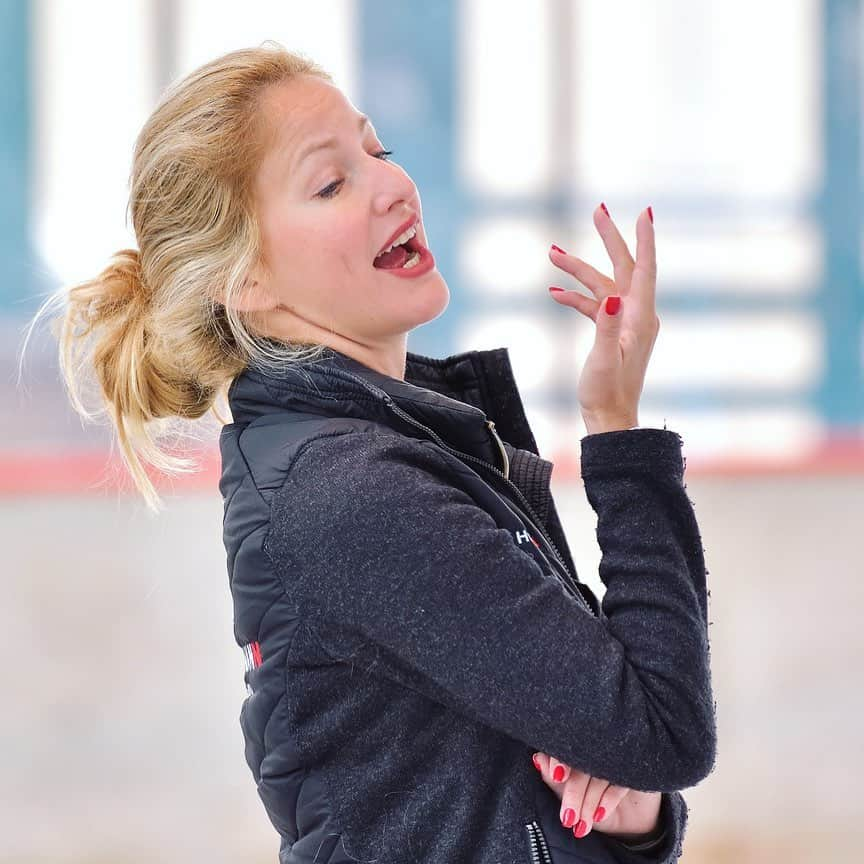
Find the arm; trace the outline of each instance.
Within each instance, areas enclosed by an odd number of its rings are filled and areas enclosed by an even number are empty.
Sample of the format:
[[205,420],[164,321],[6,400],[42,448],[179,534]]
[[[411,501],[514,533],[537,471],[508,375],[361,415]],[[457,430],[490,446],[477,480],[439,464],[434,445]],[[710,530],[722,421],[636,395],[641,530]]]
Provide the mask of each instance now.
[[463,488],[465,465],[429,442],[372,433],[349,433],[315,440],[300,452],[274,502],[266,552],[300,607],[347,647],[373,643],[395,660],[389,669],[410,676],[410,686],[461,713],[592,774],[635,789],[680,789],[701,781],[713,765],[715,736],[703,605],[704,577],[698,531],[683,487],[679,436],[662,430],[639,430],[639,434],[589,435],[583,448],[583,471],[592,505],[598,510],[606,621],[590,616]]

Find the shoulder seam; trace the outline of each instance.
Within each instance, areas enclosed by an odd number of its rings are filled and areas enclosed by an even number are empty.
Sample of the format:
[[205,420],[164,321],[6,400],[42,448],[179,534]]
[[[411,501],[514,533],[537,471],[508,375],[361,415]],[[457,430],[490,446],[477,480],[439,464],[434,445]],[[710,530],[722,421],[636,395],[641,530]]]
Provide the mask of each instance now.
[[246,424],[242,430],[238,433],[236,442],[237,444],[237,450],[243,461],[252,486],[255,490],[261,500],[265,505],[268,503],[261,492],[255,479],[255,476],[250,466],[242,445],[242,437],[249,427],[250,424]]
[[392,435],[375,430],[339,430],[339,431],[323,433],[310,438],[303,442],[297,449],[291,460],[286,467],[286,482],[296,461],[309,446],[315,442],[324,439],[348,435],[380,437],[392,437],[396,438],[400,437],[395,431]]

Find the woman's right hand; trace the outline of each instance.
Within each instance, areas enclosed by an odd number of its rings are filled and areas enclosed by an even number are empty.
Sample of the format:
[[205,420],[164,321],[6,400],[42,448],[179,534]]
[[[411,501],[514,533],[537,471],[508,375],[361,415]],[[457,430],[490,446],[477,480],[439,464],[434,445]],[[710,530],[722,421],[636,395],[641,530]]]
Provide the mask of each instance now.
[[[637,252],[635,262],[624,240],[608,214],[601,206],[594,211],[593,220],[613,264],[614,279],[609,278],[579,258],[552,248],[549,254],[553,263],[585,285],[597,299],[592,299],[576,291],[559,290],[550,292],[557,302],[575,309],[596,322],[594,344],[584,364],[577,389],[581,411],[588,433],[628,428],[638,424],[638,405],[649,360],[660,326],[655,306],[656,284],[656,261],[653,219],[649,208],[641,212],[636,222]],[[608,314],[606,304],[606,297],[620,297],[620,308],[616,315]]]

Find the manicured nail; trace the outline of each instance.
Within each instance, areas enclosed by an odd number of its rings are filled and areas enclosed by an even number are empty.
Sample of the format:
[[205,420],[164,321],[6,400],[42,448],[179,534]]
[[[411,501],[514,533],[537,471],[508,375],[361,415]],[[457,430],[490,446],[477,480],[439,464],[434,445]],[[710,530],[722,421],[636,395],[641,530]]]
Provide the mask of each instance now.
[[608,218],[610,215],[605,203],[601,202],[601,207],[605,214],[606,214]]
[[542,768],[539,762],[538,758],[536,754],[532,754],[532,759],[536,769],[539,771],[542,771]]
[[600,806],[595,812],[593,819],[594,822],[598,822],[602,820],[605,816],[606,811],[604,807]]
[[567,254],[563,249],[552,243],[551,247],[552,249],[562,253]]
[[606,312],[610,315],[616,315],[620,308],[621,300],[620,296],[609,296],[606,300]]
[[550,286],[548,291],[563,291],[566,290],[562,288],[557,286]]
[[564,827],[569,828],[572,826],[575,818],[575,811],[571,808],[566,808],[563,815],[562,824]]
[[565,773],[565,769],[560,764],[554,769],[553,776],[553,781],[558,782],[563,781]]
[[573,832],[576,837],[580,837],[584,836],[587,832],[587,824],[584,820],[580,819],[579,821],[573,829]]
[[648,212],[650,220],[651,220],[652,224],[654,223],[653,212],[652,208],[649,205],[648,209]]

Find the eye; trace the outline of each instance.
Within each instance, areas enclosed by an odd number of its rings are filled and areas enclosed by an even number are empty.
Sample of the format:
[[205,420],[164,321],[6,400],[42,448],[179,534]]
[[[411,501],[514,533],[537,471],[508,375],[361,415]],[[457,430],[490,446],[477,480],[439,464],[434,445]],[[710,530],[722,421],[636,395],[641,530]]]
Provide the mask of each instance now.
[[[326,200],[335,197],[343,181],[340,179],[329,184],[317,194],[317,196]],[[378,158],[384,161],[389,161],[388,157],[393,155],[393,151],[383,150],[373,154],[374,158]]]

